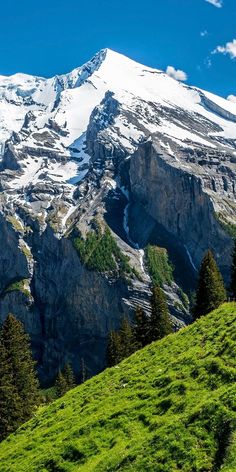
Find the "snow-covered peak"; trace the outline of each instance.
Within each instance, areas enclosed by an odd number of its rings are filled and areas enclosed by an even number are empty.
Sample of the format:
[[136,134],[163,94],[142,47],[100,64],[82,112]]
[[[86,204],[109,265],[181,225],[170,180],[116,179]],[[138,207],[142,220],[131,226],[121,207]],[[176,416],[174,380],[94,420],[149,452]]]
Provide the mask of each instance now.
[[[118,149],[118,155],[131,155],[142,141],[151,136],[158,142],[163,152],[169,155],[174,164],[179,165],[179,152],[181,148],[184,169],[189,169],[187,162],[196,162],[200,159],[194,157],[195,151],[213,154],[216,163],[221,163],[221,154],[229,163],[229,175],[233,168],[236,151],[236,105],[212,94],[177,81],[162,71],[142,65],[123,55],[109,49],[103,49],[83,65],[66,74],[56,76],[48,79],[21,74],[6,77],[0,76],[0,152],[3,156],[3,168],[14,172],[4,177],[12,190],[17,192],[21,199],[25,200],[28,186],[36,187],[43,182],[56,187],[62,185],[56,194],[67,192],[71,198],[74,191],[74,185],[80,182],[89,170],[89,161],[93,152],[93,145],[88,145],[91,134],[96,140],[96,132],[106,143],[107,149],[104,155],[114,154],[114,149]],[[13,131],[17,133],[5,147],[4,142],[11,136]]]

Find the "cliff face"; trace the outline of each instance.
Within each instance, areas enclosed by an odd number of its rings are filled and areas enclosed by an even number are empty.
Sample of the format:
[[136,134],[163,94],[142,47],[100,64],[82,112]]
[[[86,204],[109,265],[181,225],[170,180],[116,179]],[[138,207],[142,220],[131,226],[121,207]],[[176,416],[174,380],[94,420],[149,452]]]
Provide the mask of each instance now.
[[[164,227],[166,231],[179,241],[188,253],[193,265],[198,268],[206,248],[212,248],[216,256],[221,269],[226,277],[229,273],[229,269],[231,262],[232,240],[216,218],[213,197],[204,186],[204,179],[202,175],[194,175],[190,169],[185,169],[180,165],[173,165],[157,145],[147,141],[132,156],[130,162],[130,181],[132,198],[135,204],[139,203],[147,214],[151,216],[155,221]],[[216,175],[216,182],[219,177]]]
[[[30,333],[42,378],[52,379],[59,367],[64,365],[67,359],[73,364],[77,373],[80,369],[83,358],[89,375],[96,373],[104,367],[104,358],[107,334],[110,329],[118,328],[124,309],[123,299],[127,294],[127,285],[121,280],[110,281],[101,274],[88,270],[81,263],[77,253],[74,248],[71,240],[64,238],[58,239],[49,227],[40,235],[35,233],[27,240],[31,245],[31,254],[33,258],[33,271],[31,275],[27,269],[27,257],[19,250],[17,257],[15,252],[19,242],[17,238],[18,234],[9,226],[9,232],[5,231],[3,236],[2,225],[0,233],[10,244],[11,250],[4,253],[9,267],[8,275],[10,283],[2,292],[0,303],[0,310],[1,322],[5,319],[7,313],[12,312],[24,323],[26,331]],[[3,257],[0,262],[0,268],[4,270],[4,262]],[[24,286],[18,284],[24,280]]]
[[[144,249],[148,243],[167,248],[175,268],[175,281],[163,285],[175,328],[190,322],[189,309],[184,303],[182,289],[190,291],[194,288],[197,269],[205,249],[212,248],[227,281],[231,262],[232,237],[236,230],[236,107],[225,100],[175,81],[162,72],[144,66],[109,50],[100,52],[88,63],[66,75],[49,79],[18,75],[1,79],[0,104],[4,103],[0,133],[0,319],[3,320],[10,311],[23,321],[26,329],[30,333],[42,380],[50,381],[66,361],[70,361],[79,375],[82,359],[90,376],[103,368],[107,336],[110,329],[117,329],[123,316],[133,317],[136,305],[141,305],[150,313],[150,293],[151,281]],[[96,224],[104,230],[108,225],[118,253],[123,255],[131,270],[129,274],[89,267],[73,246],[75,236],[84,242]],[[11,110],[12,123],[8,123],[7,109]]]

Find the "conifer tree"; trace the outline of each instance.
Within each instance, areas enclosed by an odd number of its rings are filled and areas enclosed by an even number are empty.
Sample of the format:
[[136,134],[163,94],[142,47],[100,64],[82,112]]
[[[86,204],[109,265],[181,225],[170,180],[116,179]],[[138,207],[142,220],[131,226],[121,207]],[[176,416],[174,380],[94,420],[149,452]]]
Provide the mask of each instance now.
[[66,381],[67,385],[67,389],[69,390],[75,387],[76,384],[73,370],[70,364],[71,363],[66,363],[66,364],[63,370],[63,375]]
[[203,258],[200,269],[199,274],[199,278],[196,296],[196,302],[194,310],[194,318],[196,319],[206,314],[219,307],[226,299],[226,293],[223,280],[220,272],[213,256],[212,252],[208,250]]
[[137,350],[137,344],[135,338],[134,331],[130,323],[127,318],[124,318],[121,323],[121,326],[119,332],[120,339],[121,357],[123,359],[128,357],[134,352]]
[[68,387],[67,382],[61,370],[59,370],[55,383],[56,392],[58,397],[60,397],[64,395],[68,390]]
[[106,354],[107,366],[111,367],[119,363],[122,357],[121,354],[121,342],[119,333],[116,331],[110,331],[108,338],[107,350]]
[[20,408],[20,399],[17,392],[13,382],[13,374],[12,370],[11,365],[8,361],[6,350],[1,338],[0,339],[0,441],[1,441],[17,428],[20,424],[21,413]]
[[158,286],[154,286],[152,290],[151,307],[151,314],[149,328],[150,326],[149,336],[150,342],[158,340],[164,337],[172,332],[172,328],[168,309],[164,293],[162,289]]
[[234,300],[236,301],[236,241],[235,239],[234,246],[232,257],[232,264],[231,281],[231,293]]
[[13,374],[13,384],[18,394],[20,401],[21,421],[23,422],[28,420],[32,415],[40,401],[39,386],[38,380],[35,371],[35,362],[32,357],[29,336],[24,331],[23,324],[19,321],[10,313],[3,324],[2,331],[2,341],[6,351],[7,361],[11,367]]
[[82,356],[81,361],[81,383],[84,383],[87,379],[87,371],[84,358]]
[[137,306],[135,316],[135,322],[134,333],[138,348],[141,348],[147,345],[149,341],[149,320],[147,315],[143,309],[143,308]]

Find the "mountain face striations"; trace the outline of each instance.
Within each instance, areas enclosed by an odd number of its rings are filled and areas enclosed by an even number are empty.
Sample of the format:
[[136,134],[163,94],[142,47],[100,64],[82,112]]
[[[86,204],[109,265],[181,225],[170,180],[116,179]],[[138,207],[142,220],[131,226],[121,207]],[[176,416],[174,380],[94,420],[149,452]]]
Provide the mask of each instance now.
[[131,316],[137,304],[149,310],[151,278],[148,270],[145,249],[149,244],[167,248],[175,268],[175,280],[164,284],[173,322],[177,328],[190,320],[188,307],[183,301],[182,289],[188,292],[193,289],[197,270],[204,252],[209,248],[213,250],[226,281],[228,281],[233,237],[236,232],[236,104],[202,90],[179,83],[161,71],[144,66],[110,50],[102,50],[86,64],[68,74],[47,79],[20,74],[9,77],[0,77],[0,280],[0,320],[4,320],[8,312],[13,312],[24,324],[31,336],[42,379],[50,380],[60,366],[69,360],[78,372],[82,361],[90,374],[98,372],[104,365],[104,356],[108,331],[118,327],[123,315]]

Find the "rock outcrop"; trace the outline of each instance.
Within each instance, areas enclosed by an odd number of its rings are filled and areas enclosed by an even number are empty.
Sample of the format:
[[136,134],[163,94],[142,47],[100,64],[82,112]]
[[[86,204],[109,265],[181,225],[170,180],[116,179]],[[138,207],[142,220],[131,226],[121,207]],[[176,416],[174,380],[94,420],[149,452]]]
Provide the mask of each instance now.
[[[49,383],[66,361],[70,361],[79,375],[83,362],[90,376],[104,367],[107,335],[110,329],[116,329],[124,316],[133,317],[136,305],[141,305],[149,313],[151,281],[144,250],[148,243],[166,248],[175,267],[175,281],[163,285],[167,298],[175,329],[190,321],[189,306],[183,303],[183,290],[189,292],[194,288],[197,270],[204,251],[210,247],[214,252],[227,282],[230,275],[232,241],[236,226],[236,106],[214,95],[179,83],[162,72],[144,66],[109,50],[103,50],[85,65],[65,75],[46,79],[17,74],[0,80],[0,103],[4,103],[0,132],[0,321],[11,311],[22,320],[31,336],[41,378]],[[120,273],[117,265],[113,271],[90,268],[74,245],[76,237],[84,241],[97,225],[104,231],[109,226],[117,252],[125,257],[130,273]],[[8,122],[7,107],[11,109],[12,122]]]

